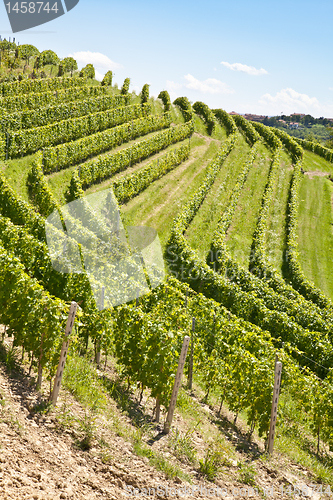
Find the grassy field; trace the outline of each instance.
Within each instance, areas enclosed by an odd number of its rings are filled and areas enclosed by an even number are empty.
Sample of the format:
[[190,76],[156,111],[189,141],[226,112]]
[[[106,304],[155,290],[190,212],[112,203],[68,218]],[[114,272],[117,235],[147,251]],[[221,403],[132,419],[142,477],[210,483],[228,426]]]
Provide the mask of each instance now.
[[[65,193],[70,183],[73,171],[78,169],[78,165],[76,165],[60,171],[50,174],[47,178],[52,191],[57,199],[61,204],[65,204]],[[147,163],[155,159],[164,154],[168,151],[178,146],[174,144],[158,153],[150,157],[146,160],[140,163],[135,164],[133,167],[113,176],[98,184],[92,186],[86,190],[87,194],[108,188],[116,178],[126,175],[143,166]],[[120,150],[125,149],[136,143],[140,142],[144,139],[154,136],[157,132],[153,132],[142,137],[140,137],[132,141],[127,142],[116,148],[112,149],[112,154]],[[92,158],[93,159],[102,157],[110,153],[110,151]],[[89,163],[91,160],[89,157]]]
[[191,224],[187,232],[187,236],[188,242],[192,248],[196,249],[201,257],[205,259],[206,255],[209,250],[213,233],[222,214],[227,204],[236,181],[237,176],[242,167],[250,148],[242,136],[239,136],[234,148],[224,163],[211,189]]
[[323,158],[311,152],[304,150],[303,163],[303,169],[308,172],[313,172],[318,171],[328,173],[333,173],[333,164],[327,161]]
[[333,300],[333,281],[332,266],[333,244],[333,217],[332,212],[333,190],[333,185],[328,179],[326,174],[333,173],[333,164],[310,152],[304,151],[303,169],[307,172],[302,178],[300,188],[300,200],[298,221],[299,249],[300,262],[306,276],[311,280],[326,294]]
[[128,203],[122,206],[122,210],[123,220],[125,225],[145,225],[153,227],[158,231],[162,244],[165,245],[170,233],[170,229],[174,218],[178,213],[182,205],[200,184],[205,174],[205,168],[219,149],[220,141],[211,141],[207,138],[198,136],[192,139],[192,148],[190,159],[154,183],[147,189]]
[[279,171],[274,191],[272,196],[269,214],[266,238],[266,248],[268,259],[275,269],[282,271],[285,246],[286,228],[286,210],[289,193],[290,183],[292,175],[292,170],[291,161],[288,155],[283,151],[281,159]]
[[267,181],[267,178],[271,162],[271,156],[266,147],[260,144],[257,157],[250,171],[238,203],[232,223],[227,234],[227,247],[232,256],[244,267],[248,268],[250,259],[253,234],[256,227],[258,214],[261,206],[262,198]]
[[304,175],[301,180],[300,191],[299,220],[298,218],[299,252],[300,262],[305,275],[311,280],[326,294],[333,300],[333,279],[332,266],[333,244],[333,219],[332,212],[333,184],[325,177]]
[[31,155],[19,159],[9,160],[0,163],[0,168],[3,172],[11,187],[27,202],[29,202],[29,198],[27,186],[27,178],[34,156],[35,155]]

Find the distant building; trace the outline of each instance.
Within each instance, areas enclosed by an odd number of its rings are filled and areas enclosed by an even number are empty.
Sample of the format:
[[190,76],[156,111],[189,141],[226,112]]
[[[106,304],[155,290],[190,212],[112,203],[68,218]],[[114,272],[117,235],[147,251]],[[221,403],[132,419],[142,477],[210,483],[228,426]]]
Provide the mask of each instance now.
[[294,113],[289,116],[291,117],[296,116],[300,116],[300,118],[302,118],[306,116],[305,114],[298,113]]
[[263,115],[249,114],[245,114],[244,117],[248,120],[257,122],[261,122],[264,121],[265,117],[266,119],[267,117]]
[[240,115],[240,113],[237,113],[233,111],[228,114],[230,115]]
[[291,129],[298,129],[299,127],[299,123],[295,122],[290,122],[289,127]]

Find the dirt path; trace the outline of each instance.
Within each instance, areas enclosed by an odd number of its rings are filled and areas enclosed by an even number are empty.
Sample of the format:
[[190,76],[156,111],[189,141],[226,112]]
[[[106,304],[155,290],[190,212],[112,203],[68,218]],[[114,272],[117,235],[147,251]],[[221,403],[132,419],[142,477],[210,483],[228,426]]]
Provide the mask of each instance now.
[[304,175],[307,175],[311,180],[314,177],[327,177],[331,174],[328,172],[324,172],[317,170],[315,171],[306,171],[305,170]]
[[[75,430],[62,422],[84,416],[84,410],[67,391],[61,390],[57,408],[47,415],[35,412],[37,405],[42,403],[42,396],[34,390],[27,374],[13,373],[11,377],[0,364],[0,500],[56,500],[67,499],[80,500],[144,498],[144,493],[155,487],[155,496],[152,492],[149,498],[183,498],[185,485],[190,492],[186,498],[205,500],[219,497],[207,493],[209,488],[225,492],[221,496],[226,500],[263,498],[264,489],[270,498],[290,500],[290,493],[282,494],[282,488],[305,486],[312,481],[306,469],[295,464],[278,454],[269,460],[259,460],[262,453],[262,441],[255,437],[250,444],[246,438],[247,427],[241,420],[237,428],[231,425],[234,415],[224,408],[221,418],[217,415],[218,407],[202,404],[198,396],[193,397],[193,414],[199,411],[201,425],[193,435],[193,442],[201,453],[206,449],[207,443],[202,439],[207,431],[210,436],[214,425],[214,432],[223,427],[225,437],[238,451],[223,469],[223,474],[213,482],[204,481],[193,464],[181,465],[182,470],[191,477],[192,484],[186,483],[177,477],[173,480],[167,479],[164,473],[151,466],[147,457],[138,457],[134,452],[133,445],[119,432],[110,431],[110,426],[115,427],[117,419],[128,425],[131,419],[118,411],[113,414],[114,421],[109,422],[102,415],[98,415],[96,436],[89,451],[83,451],[75,444]],[[150,444],[151,448],[162,453],[166,460],[174,461],[167,445],[168,437],[155,431],[155,435]],[[253,459],[252,466],[256,469],[254,486],[239,481],[240,465],[246,461],[250,464]],[[174,425],[184,433],[189,424],[176,410]],[[151,411],[152,402],[143,401],[145,409]],[[108,369],[104,376],[113,379],[113,371]],[[311,497],[316,500],[327,498],[315,494]],[[42,388],[47,393],[47,383]],[[134,433],[139,429],[132,427]],[[132,494],[136,488],[136,497]]]

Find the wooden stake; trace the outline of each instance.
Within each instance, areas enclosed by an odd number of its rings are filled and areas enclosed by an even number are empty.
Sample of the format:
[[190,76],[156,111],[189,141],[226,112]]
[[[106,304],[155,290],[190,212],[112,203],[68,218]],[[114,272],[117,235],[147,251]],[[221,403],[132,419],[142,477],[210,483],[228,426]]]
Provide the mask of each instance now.
[[5,324],[4,329],[2,333],[2,341],[3,343],[5,338],[6,332],[6,328],[7,328]]
[[185,336],[183,343],[181,354],[179,360],[175,381],[172,394],[167,416],[166,421],[164,427],[164,433],[167,434],[170,432],[171,425],[176,404],[178,393],[181,386],[181,381],[184,368],[185,362],[190,340],[190,336]]
[[159,396],[157,396],[156,401],[156,417],[155,419],[158,424],[160,421],[160,401]]
[[34,354],[32,351],[31,362],[29,369],[29,372],[28,373],[30,377],[31,373],[31,372],[34,359]]
[[195,322],[195,318],[192,318],[192,326],[191,341],[190,360],[189,368],[188,383],[188,387],[191,391],[192,390],[193,380],[193,360],[194,342]]
[[43,332],[41,339],[40,355],[39,359],[38,368],[38,375],[37,384],[37,388],[41,388],[42,382],[42,372],[43,370],[42,365],[43,347],[44,335],[45,333]]
[[[100,340],[99,338],[96,342],[96,347],[95,362],[99,368],[101,355],[100,346]],[[103,310],[104,308],[104,307],[105,287],[102,287],[101,294],[100,310]]]
[[69,345],[69,338],[71,334],[74,324],[77,308],[78,307],[77,303],[73,301],[71,305],[66,327],[65,338],[62,347],[59,363],[54,383],[53,392],[52,391],[51,401],[53,405],[56,405],[60,389],[61,382],[67,354],[68,349]]
[[279,395],[281,382],[282,364],[281,362],[275,362],[275,374],[274,387],[272,405],[271,416],[269,436],[268,447],[268,452],[272,455],[274,442],[277,414]]

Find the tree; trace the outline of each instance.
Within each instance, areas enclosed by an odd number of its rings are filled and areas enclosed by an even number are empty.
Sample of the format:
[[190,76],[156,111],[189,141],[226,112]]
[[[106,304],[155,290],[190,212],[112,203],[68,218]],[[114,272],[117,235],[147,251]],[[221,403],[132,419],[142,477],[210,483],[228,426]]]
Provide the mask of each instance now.
[[141,104],[147,103],[149,99],[149,85],[147,84],[145,84],[142,89],[141,94]]
[[[60,73],[60,66],[61,68],[62,74],[69,72],[71,72],[71,76],[73,76],[73,72],[77,70],[78,68],[77,62],[74,58],[70,57],[65,57],[61,62],[59,68],[59,73]],[[61,75],[59,74],[60,77]]]
[[105,75],[101,83],[102,86],[112,86],[112,83],[113,75],[112,71],[108,71]]
[[331,126],[327,126],[327,129],[330,135],[330,137],[326,143],[326,147],[331,148],[329,149],[333,149],[333,127]]
[[83,68],[81,69],[80,76],[81,77],[92,79],[96,78],[95,77],[95,69],[93,65],[92,64],[88,64]]
[[126,78],[124,81],[123,85],[121,89],[121,95],[127,95],[129,90],[130,82],[130,78]]
[[[44,67],[47,65],[55,66],[59,64],[60,61],[56,53],[50,50],[46,50],[46,51],[41,52],[36,61],[36,67],[39,69]],[[52,71],[53,67],[51,70],[51,75]]]
[[14,42],[10,42],[5,39],[1,41],[0,42],[0,67],[1,65],[3,57],[3,56],[7,51],[7,56],[8,56],[10,52],[15,50],[16,48],[16,43]]
[[168,112],[171,108],[171,102],[169,93],[165,90],[162,90],[158,96],[159,99],[161,99],[164,105],[164,112]]
[[301,123],[302,123],[306,126],[308,126],[315,121],[314,117],[312,117],[312,116],[308,114],[306,115],[301,119]]
[[26,65],[29,65],[30,59],[32,57],[39,56],[40,52],[39,51],[35,46],[28,44],[26,44],[19,46],[17,50],[18,56],[18,57],[25,60],[26,61]]

